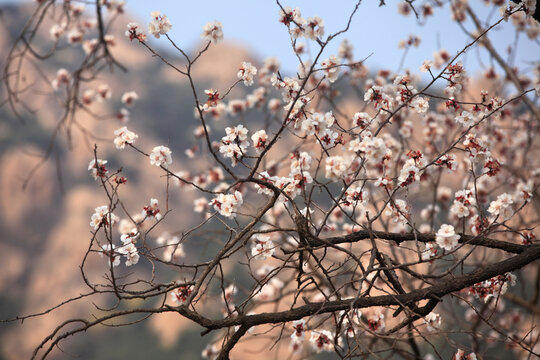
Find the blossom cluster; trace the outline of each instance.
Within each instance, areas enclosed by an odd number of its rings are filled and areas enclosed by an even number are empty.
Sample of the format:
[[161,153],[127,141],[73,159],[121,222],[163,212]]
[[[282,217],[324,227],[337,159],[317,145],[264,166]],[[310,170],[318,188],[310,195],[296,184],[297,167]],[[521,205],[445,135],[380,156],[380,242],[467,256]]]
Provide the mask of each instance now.
[[243,125],[239,125],[232,128],[228,126],[225,130],[227,135],[221,139],[221,144],[219,150],[224,156],[231,159],[233,167],[243,158],[247,151],[249,144],[247,137],[248,131]]
[[153,148],[152,151],[149,156],[150,162],[150,164],[156,166],[160,167],[161,166],[166,168],[171,164],[172,164],[171,150],[167,147],[161,145]]
[[151,198],[150,201],[149,205],[145,205],[141,213],[141,217],[144,219],[149,218],[153,218],[157,221],[161,220],[163,217],[160,210],[158,200],[154,198]]
[[114,131],[114,135],[116,136],[114,140],[114,144],[117,149],[124,149],[126,145],[130,145],[134,143],[134,142],[138,137],[138,135],[133,132],[128,130],[125,126]]
[[125,233],[121,235],[121,241],[123,245],[117,249],[118,253],[124,255],[126,260],[125,263],[126,266],[129,266],[137,264],[140,258],[140,256],[137,247],[135,246],[138,236],[139,238],[139,233],[137,229],[132,229],[129,233]]
[[254,81],[254,77],[257,73],[257,68],[254,66],[249,62],[243,62],[237,74],[238,79],[242,80],[246,86],[248,86],[252,85]]
[[467,289],[468,293],[480,299],[482,299],[486,302],[492,297],[497,297],[503,295],[507,290],[509,285],[514,286],[516,282],[516,276],[511,273],[506,273],[484,281],[480,283],[475,284],[471,287]]
[[131,22],[127,24],[127,29],[125,33],[125,36],[132,40],[136,39],[140,42],[145,42],[147,37],[146,36],[143,31],[140,27],[138,23],[132,22]]
[[90,172],[94,180],[96,180],[99,178],[104,178],[107,176],[108,172],[106,165],[108,161],[107,160],[97,159],[92,159],[89,164],[88,169]]
[[230,218],[235,218],[239,209],[243,203],[243,199],[242,195],[238,190],[233,194],[220,194],[212,200],[209,204],[211,206],[223,216]]
[[274,254],[275,250],[275,244],[271,241],[269,236],[261,235],[263,234],[259,234],[254,237],[252,246],[251,250],[251,254],[255,260],[264,260],[270,257]]
[[492,201],[489,206],[488,211],[492,216],[498,217],[502,220],[508,220],[513,214],[512,204],[514,202],[510,194],[505,193],[498,196],[496,200]]
[[288,27],[291,37],[296,39],[303,36],[309,39],[314,40],[322,38],[324,35],[324,20],[317,16],[304,19],[301,15],[299,8],[292,9],[286,6],[281,9],[279,13],[279,21]]
[[213,21],[215,22],[210,22],[206,24],[203,28],[203,32],[200,37],[206,41],[209,41],[215,43],[219,42],[219,41],[223,40],[223,36],[222,23],[218,21]]
[[450,209],[450,213],[458,218],[466,218],[475,213],[476,199],[472,190],[460,190],[455,193],[455,199]]
[[468,354],[463,350],[462,349],[458,349],[452,358],[452,360],[477,360],[477,357],[475,353],[473,352],[472,352]]
[[183,305],[184,305],[189,297],[192,293],[193,289],[193,286],[189,285],[182,285],[177,288],[171,292],[170,291],[170,295],[171,299],[176,306]]
[[458,242],[460,238],[460,235],[456,234],[453,225],[443,224],[440,228],[436,234],[436,241],[439,247],[448,251],[452,251],[458,246]]
[[102,226],[112,226],[116,224],[119,220],[119,218],[111,212],[109,210],[109,205],[104,205],[95,208],[95,212],[91,217],[90,225],[94,230],[98,230]]
[[153,11],[151,14],[152,21],[149,23],[149,27],[148,29],[151,34],[156,38],[160,38],[160,35],[164,35],[171,30],[172,26],[170,21],[166,15],[162,14],[158,11]]

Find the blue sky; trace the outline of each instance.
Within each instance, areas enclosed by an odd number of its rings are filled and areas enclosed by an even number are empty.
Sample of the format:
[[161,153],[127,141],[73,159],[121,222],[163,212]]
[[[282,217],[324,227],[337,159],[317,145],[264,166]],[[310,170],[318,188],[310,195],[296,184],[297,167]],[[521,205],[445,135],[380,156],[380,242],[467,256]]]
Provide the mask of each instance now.
[[[142,20],[149,20],[150,11],[158,10],[167,15],[173,24],[172,37],[178,42],[189,49],[195,47],[198,43],[202,27],[206,22],[216,19],[222,22],[226,40],[243,44],[259,57],[277,56],[280,60],[283,68],[288,72],[296,71],[298,62],[292,52],[286,27],[278,22],[278,6],[274,0],[214,0],[198,1],[130,0],[126,6]],[[435,16],[429,18],[424,26],[419,26],[413,14],[405,17],[398,14],[396,1],[386,1],[387,5],[379,8],[379,0],[363,0],[348,32],[326,50],[326,55],[336,53],[339,43],[343,37],[347,37],[354,47],[355,59],[361,59],[373,53],[366,63],[372,68],[383,67],[397,71],[403,51],[397,48],[399,40],[405,39],[411,34],[419,35],[422,40],[420,47],[410,49],[404,64],[405,67],[417,72],[424,59],[432,59],[433,52],[441,47],[445,48],[454,55],[470,41],[456,23],[451,21],[448,6],[435,9]],[[326,34],[332,33],[344,27],[355,2],[347,1],[282,0],[282,6],[299,7],[303,17],[319,15],[325,22]],[[540,45],[529,40],[523,32],[519,37],[519,43],[516,64],[521,65],[540,60]],[[504,23],[492,31],[490,37],[501,53],[515,41],[515,29],[510,23]],[[484,52],[473,49],[462,59],[470,72],[481,71],[478,55],[484,64],[490,64],[490,59]],[[484,6],[480,1],[470,1],[474,6],[481,19],[486,20],[493,8]],[[498,20],[498,11],[494,11],[490,24]],[[311,42],[312,50],[316,50],[318,45]],[[467,21],[466,28],[473,29],[471,24]]]
[[[285,72],[291,73],[296,71],[298,62],[291,50],[290,42],[286,27],[278,22],[279,7],[274,0],[207,0],[203,1],[185,0],[127,0],[126,10],[146,27],[149,20],[151,11],[158,10],[167,15],[173,24],[173,28],[170,34],[176,42],[186,49],[192,49],[198,46],[203,25],[212,20],[222,21],[226,40],[243,45],[261,60],[269,56],[278,57]],[[352,22],[350,31],[336,40],[327,49],[323,58],[336,53],[338,45],[345,36],[354,46],[355,59],[362,59],[371,54],[366,64],[371,68],[384,68],[397,71],[404,50],[397,48],[399,40],[406,39],[412,34],[419,35],[422,41],[419,47],[410,49],[403,66],[417,72],[424,59],[432,59],[434,51],[442,47],[447,49],[451,55],[456,53],[470,41],[456,23],[451,21],[448,6],[435,9],[435,15],[429,18],[423,26],[419,26],[413,14],[406,17],[399,15],[397,9],[397,1],[387,0],[387,6],[379,7],[379,0],[364,0]],[[299,7],[303,17],[320,16],[325,20],[326,35],[343,28],[356,1],[348,0],[320,1],[314,0],[280,0],[283,6]],[[520,33],[518,50],[514,63],[521,68],[530,68],[532,62],[540,60],[540,45],[527,39],[526,34]],[[503,23],[490,33],[490,38],[503,56],[508,46],[514,44],[516,33],[511,23]],[[490,65],[490,58],[483,50],[473,49],[467,52],[462,60],[471,74],[482,70],[479,60],[485,65]],[[469,1],[482,20],[487,20],[494,7],[485,7],[480,0]],[[498,20],[498,10],[492,12],[490,24]],[[313,53],[319,45],[307,40]],[[474,28],[468,20],[465,25],[470,30]],[[153,40],[167,46],[166,40]],[[17,1],[0,0],[0,4]]]

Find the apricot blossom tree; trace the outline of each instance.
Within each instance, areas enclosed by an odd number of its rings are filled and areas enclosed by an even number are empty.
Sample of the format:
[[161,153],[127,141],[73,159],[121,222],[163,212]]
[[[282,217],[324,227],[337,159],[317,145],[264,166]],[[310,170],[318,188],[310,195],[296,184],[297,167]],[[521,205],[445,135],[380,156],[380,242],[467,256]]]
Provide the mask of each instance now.
[[[111,0],[88,2],[42,0],[8,55],[4,75],[8,106],[17,114],[25,110],[22,82],[24,63],[46,61],[54,51],[84,51],[84,57],[74,72],[59,68],[49,86],[61,99],[62,116],[49,146],[52,150],[59,136],[79,127],[78,113],[91,112],[94,103],[112,98],[108,84],[95,84],[96,76],[111,69],[130,70],[113,56],[115,43],[125,41],[141,49],[189,83],[197,127],[191,144],[184,144],[185,154],[172,153],[169,143],[147,148],[139,144],[144,135],[130,130],[128,109],[138,101],[137,89],[127,89],[121,98],[123,107],[111,117],[122,123],[105,144],[98,142],[88,157],[88,169],[97,191],[106,195],[107,203],[97,203],[88,229],[81,229],[77,241],[89,242],[79,272],[89,291],[58,305],[86,298],[113,298],[115,306],[63,322],[36,347],[32,358],[45,358],[65,339],[101,325],[128,326],[160,313],[187,318],[200,327],[209,344],[201,351],[204,359],[227,359],[244,344],[258,338],[270,350],[301,359],[329,351],[339,358],[471,359],[492,357],[500,343],[522,359],[540,357],[540,303],[540,245],[534,236],[540,221],[540,112],[537,105],[540,94],[540,62],[528,69],[514,68],[490,39],[491,31],[505,21],[537,42],[540,26],[534,17],[536,1],[511,2],[483,0],[493,10],[487,22],[464,0],[440,1],[406,1],[399,4],[399,12],[425,23],[434,12],[447,11],[470,39],[455,55],[441,49],[416,67],[429,78],[425,82],[412,70],[370,72],[365,63],[368,53],[356,58],[351,44],[345,39],[362,1],[353,4],[341,30],[328,35],[323,18],[276,2],[276,19],[290,36],[290,45],[298,60],[298,74],[283,74],[278,58],[268,58],[261,64],[245,61],[238,65],[236,81],[223,89],[202,88],[192,73],[209,48],[226,37],[226,24],[210,21],[201,30],[202,47],[192,54],[167,34],[175,24],[163,12],[151,12],[149,24],[127,23],[123,40],[107,33],[111,24],[124,9],[124,2]],[[131,181],[124,168],[114,170],[100,156],[102,147],[115,145],[120,158],[126,152],[138,153],[142,165],[160,168],[164,189],[152,199],[140,199],[140,208],[126,207],[122,190]],[[183,216],[169,206],[169,196],[178,192],[195,192],[192,219],[200,219],[196,225],[164,233],[159,226],[170,217]],[[479,46],[492,59],[481,78],[470,75],[461,60],[464,54]],[[33,35],[44,31],[43,18],[54,18],[49,52],[34,49]],[[189,246],[205,242],[216,245],[201,257],[189,255]],[[101,278],[90,274],[86,263],[95,257],[102,259]],[[167,45],[174,55],[162,53],[151,41],[152,36]],[[413,35],[399,44],[405,51],[421,40]],[[245,122],[244,113],[255,112],[261,121]],[[328,54],[328,44],[341,41],[337,54]],[[42,313],[16,317],[53,316],[56,307]],[[187,169],[187,156],[204,170]],[[231,99],[232,89],[245,91],[243,98]],[[225,270],[233,265],[240,277]],[[138,299],[138,306],[123,306]]]

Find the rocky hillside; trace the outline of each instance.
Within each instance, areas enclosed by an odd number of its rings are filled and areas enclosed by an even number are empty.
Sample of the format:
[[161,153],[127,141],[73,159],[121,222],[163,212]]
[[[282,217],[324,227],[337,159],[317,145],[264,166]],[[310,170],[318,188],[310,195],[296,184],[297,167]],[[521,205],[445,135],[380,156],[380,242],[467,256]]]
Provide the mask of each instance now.
[[[108,159],[111,170],[123,167],[129,179],[122,192],[127,207],[139,209],[152,197],[165,201],[163,181],[149,164],[142,165],[140,156],[127,150],[120,154],[112,145],[113,131],[123,125],[113,118],[97,121],[87,114],[79,113],[77,122],[84,125],[85,133],[73,129],[70,149],[63,131],[55,140],[55,151],[31,177],[24,191],[23,184],[34,167],[41,162],[59,118],[58,103],[62,99],[44,84],[39,84],[27,99],[33,111],[23,113],[24,122],[14,117],[8,106],[0,107],[0,261],[3,265],[0,271],[0,318],[4,319],[41,311],[86,291],[78,269],[90,238],[88,222],[93,209],[105,202],[97,184],[88,174],[87,167],[93,156],[93,144],[97,143],[100,158]],[[199,165],[183,154],[193,143],[193,130],[198,126],[193,116],[192,95],[184,78],[164,67],[160,61],[150,56],[137,43],[131,43],[123,35],[125,24],[134,19],[122,14],[113,30],[117,40],[112,54],[130,70],[125,73],[116,68],[112,74],[104,73],[89,86],[106,82],[114,93],[110,102],[95,105],[91,110],[99,114],[113,114],[121,108],[120,97],[126,91],[135,90],[141,98],[130,112],[129,128],[140,135],[139,146],[148,150],[159,144],[168,144],[173,151],[176,170],[197,170]],[[183,359],[198,358],[205,342],[186,320],[156,317],[142,324],[119,329],[99,328],[64,343],[65,354],[57,350],[52,358],[63,359],[74,353],[79,359],[170,358],[182,349]],[[34,347],[64,319],[98,310],[89,302],[68,305],[47,315],[8,325],[0,324],[0,359],[28,359]],[[245,60],[254,61],[253,56],[238,46],[226,43],[213,47],[195,67],[194,73],[201,95],[205,88],[226,89],[234,82],[238,65]],[[1,10],[0,59],[3,68],[7,53],[36,5],[3,5]],[[164,223],[158,232],[184,227],[194,220],[180,214],[191,213],[194,195],[172,192],[170,205],[174,210],[173,223]],[[73,69],[83,51],[79,48],[66,50],[41,65],[39,71],[52,78],[58,68]],[[34,40],[35,44],[50,44],[47,29]],[[104,262],[90,262],[88,269],[97,273],[104,267]],[[177,54],[163,50],[168,59],[179,62]],[[0,100],[7,95],[2,86]],[[92,299],[103,305],[103,299]],[[194,346],[184,348],[186,341]],[[44,29],[51,27],[45,20]],[[159,48],[161,43],[150,41]],[[28,69],[34,76],[36,70]]]

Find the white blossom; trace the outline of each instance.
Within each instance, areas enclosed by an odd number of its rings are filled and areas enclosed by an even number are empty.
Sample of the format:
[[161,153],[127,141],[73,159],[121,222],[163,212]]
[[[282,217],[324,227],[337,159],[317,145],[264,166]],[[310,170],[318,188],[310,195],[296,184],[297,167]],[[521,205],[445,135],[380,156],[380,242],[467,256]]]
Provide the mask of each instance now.
[[103,178],[107,176],[108,172],[107,167],[106,169],[107,160],[97,159],[97,165],[96,163],[96,159],[92,159],[89,164],[88,169],[90,172],[94,180],[97,180],[98,177]]
[[324,71],[325,76],[328,81],[333,82],[338,78],[340,67],[339,69],[340,61],[334,54],[327,59],[323,60],[321,63],[321,65]]
[[424,60],[423,64],[420,67],[420,71],[423,72],[428,72],[429,70],[433,65],[433,61],[429,60]]
[[133,144],[134,142],[138,137],[138,135],[133,132],[129,131],[125,126],[114,131],[114,135],[116,136],[114,140],[115,147],[118,149],[124,149],[127,143],[128,144]]
[[125,35],[127,37],[131,40],[136,39],[140,41],[140,42],[144,42],[146,40],[146,36],[141,29],[138,24],[134,22],[131,22],[127,24],[127,29],[129,30],[126,30]]
[[254,147],[257,152],[257,153],[261,153],[267,145],[268,143],[268,137],[265,130],[260,130],[256,132],[251,136],[251,137],[253,144]]
[[427,330],[431,332],[439,328],[441,324],[441,318],[439,314],[437,313],[432,312],[430,313],[424,317],[424,321],[427,327]]
[[176,289],[171,292],[170,295],[171,299],[176,306],[185,304],[188,298],[191,294],[193,290],[193,286],[189,285],[183,285],[185,286],[180,286]]
[[465,127],[469,127],[475,124],[476,120],[474,116],[474,115],[467,111],[463,111],[460,115],[455,118],[455,121]]
[[350,164],[348,160],[347,160],[341,156],[331,156],[326,158],[325,168],[326,172],[325,176],[330,179],[337,180],[345,177],[349,169]]
[[123,255],[124,255],[126,260],[125,263],[126,266],[130,266],[138,263],[140,257],[138,251],[138,250],[133,243],[128,243],[128,244],[119,248],[118,247],[118,252]]
[[123,94],[121,100],[126,106],[131,107],[134,105],[134,104],[139,98],[138,94],[134,91],[128,91]]
[[440,228],[436,234],[436,241],[438,246],[448,251],[454,250],[458,245],[458,240],[460,239],[460,235],[456,234],[453,225],[443,224]]
[[327,351],[329,352],[334,350],[334,334],[327,330],[321,330],[315,331],[315,330],[311,332],[310,342],[313,349],[318,353],[322,351]]
[[305,37],[312,40],[316,40],[318,38],[322,38],[324,35],[324,21],[320,17],[316,16],[307,18],[303,25],[304,33]]
[[266,236],[261,234],[257,234],[252,241],[253,244],[251,250],[252,257],[256,260],[264,260],[273,255],[275,251],[275,247],[269,236]]
[[101,225],[106,226],[111,226],[116,224],[120,219],[110,211],[108,205],[104,205],[95,208],[95,212],[91,217],[90,226],[96,231]]
[[415,109],[418,113],[426,113],[429,108],[429,104],[428,100],[424,97],[419,96],[414,99],[412,104]]
[[488,212],[494,216],[500,216],[504,220],[508,220],[513,214],[512,206],[513,202],[511,195],[505,193],[498,196],[496,200],[491,202],[489,207]]
[[149,24],[149,32],[156,38],[160,38],[160,35],[165,35],[172,27],[170,21],[164,13],[163,15],[158,11],[153,11],[151,14],[152,21]]
[[166,168],[172,163],[171,151],[168,147],[162,146],[155,146],[149,156],[150,160],[150,164],[156,166],[162,166]]
[[246,86],[248,86],[252,85],[254,81],[254,77],[257,73],[257,68],[254,66],[249,62],[243,62],[237,74],[238,79],[242,80]]
[[115,250],[116,248],[117,247],[113,244],[107,244],[109,243],[105,244],[100,248],[102,249],[99,253],[100,257],[104,256],[108,258],[109,262],[109,266],[111,265],[114,267],[119,266],[121,258],[117,251]]
[[203,28],[203,32],[200,37],[206,41],[210,41],[214,43],[216,43],[222,40],[223,40],[223,38],[222,23],[218,21],[213,21],[215,22],[210,22],[206,24]]
[[242,195],[238,190],[233,194],[220,194],[212,200],[209,204],[210,205],[223,216],[230,218],[235,218],[238,210],[243,203],[243,199]]

